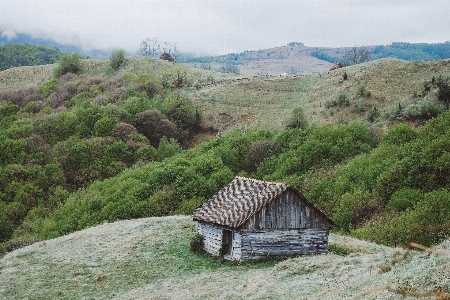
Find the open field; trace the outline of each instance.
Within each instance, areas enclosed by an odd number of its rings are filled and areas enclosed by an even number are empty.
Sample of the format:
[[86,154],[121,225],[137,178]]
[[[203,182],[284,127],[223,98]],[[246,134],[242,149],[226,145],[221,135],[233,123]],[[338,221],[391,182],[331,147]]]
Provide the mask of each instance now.
[[[376,288],[386,286],[403,291],[418,292],[429,291],[449,293],[450,289],[450,257],[446,254],[438,255],[412,251],[406,259],[394,265],[389,264],[394,259],[401,258],[406,250],[390,248],[331,234],[330,239],[331,247],[335,252],[327,255],[298,257],[282,260],[239,264],[231,262],[222,262],[217,258],[204,254],[195,254],[189,251],[189,242],[194,233],[194,224],[189,216],[170,217],[130,220],[101,225],[54,239],[36,243],[8,254],[0,260],[0,293],[3,299],[416,299],[385,290],[364,294]],[[450,240],[437,247],[448,252],[450,248]],[[436,297],[425,297],[424,299],[436,299]]]

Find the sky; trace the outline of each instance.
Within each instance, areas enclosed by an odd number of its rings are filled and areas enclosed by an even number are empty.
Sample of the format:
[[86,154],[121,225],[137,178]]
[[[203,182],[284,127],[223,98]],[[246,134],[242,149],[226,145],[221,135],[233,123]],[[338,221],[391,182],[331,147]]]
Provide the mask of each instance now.
[[200,55],[214,55],[263,49],[286,45],[290,42],[303,42],[305,46],[318,47],[339,47],[385,45],[395,42],[416,42],[436,43],[450,41],[450,0],[257,0],[85,0],[0,0],[0,35],[11,37],[18,33],[25,33],[41,38],[49,38],[61,43],[67,43],[81,46],[85,49],[122,49],[132,53],[137,51],[141,42],[147,38],[156,38],[161,41],[176,43],[182,52]]

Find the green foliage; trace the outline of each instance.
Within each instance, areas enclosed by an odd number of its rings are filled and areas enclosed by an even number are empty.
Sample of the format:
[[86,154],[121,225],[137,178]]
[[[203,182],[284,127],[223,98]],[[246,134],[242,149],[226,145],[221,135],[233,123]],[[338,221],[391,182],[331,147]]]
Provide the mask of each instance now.
[[410,142],[414,141],[418,136],[417,132],[410,126],[405,124],[401,124],[397,126],[394,126],[396,127],[390,129],[388,133],[383,136],[382,143],[384,144],[401,145]]
[[18,111],[19,113],[20,108],[19,106],[10,102],[4,102],[0,107],[0,118],[2,119],[9,116],[14,116]]
[[146,145],[146,146],[139,148],[135,153],[136,161],[140,161],[149,162],[156,161],[157,157],[157,151],[154,147],[150,145]]
[[180,215],[192,215],[196,208],[202,205],[202,204],[207,201],[203,198],[199,197],[194,197],[194,198],[180,202],[179,207],[175,210],[175,214]]
[[0,242],[3,242],[8,240],[12,235],[14,228],[14,227],[11,221],[2,213],[0,213]]
[[145,92],[148,98],[150,99],[154,97],[158,94],[162,94],[162,86],[159,79],[153,74],[151,73],[141,73],[136,77],[131,80],[133,89],[137,91],[138,92]]
[[202,235],[198,234],[197,234],[193,236],[190,243],[190,251],[194,252],[198,252],[203,251],[204,239]]
[[414,207],[396,215],[388,215],[384,218],[375,221],[362,228],[355,230],[352,234],[354,237],[371,240],[381,244],[392,246],[406,246],[411,242],[415,242],[427,246],[431,246],[436,244],[449,237],[450,233],[450,229],[440,226],[448,224],[450,217],[450,211],[449,207],[450,195],[448,190],[437,190],[424,194]]
[[442,43],[429,44],[427,43],[416,43],[396,42],[386,46],[380,45],[375,47],[371,54],[371,59],[374,60],[388,57],[401,59],[410,61],[427,60],[435,60],[449,58],[450,56],[450,42],[446,41],[448,42]]
[[163,104],[162,111],[166,114],[168,118],[176,127],[177,135],[181,143],[186,143],[193,132],[194,134],[200,126],[201,120],[201,116],[199,112],[192,103],[189,98],[180,95],[176,93],[170,93],[166,98]]
[[338,96],[338,102],[339,106],[349,106],[350,104],[350,95],[346,92],[341,92]]
[[49,92],[56,90],[58,87],[58,81],[55,79],[48,81],[43,84],[38,88],[37,92],[41,94],[46,94]]
[[120,49],[121,50],[116,50],[111,53],[109,57],[109,64],[112,68],[115,72],[116,71],[124,64],[125,60],[125,51]]
[[445,80],[442,76],[439,76],[436,81],[436,86],[438,87],[438,91],[437,98],[446,105],[447,109],[449,109],[450,101],[450,86],[448,83],[448,79]]
[[166,136],[163,136],[160,141],[159,144],[157,152],[157,159],[158,161],[162,161],[165,159],[173,156],[181,151],[181,146],[177,143],[175,139],[171,138],[169,142]]
[[331,56],[326,53],[322,51],[314,51],[310,53],[310,55],[319,59],[322,60],[332,63],[338,62],[340,59],[339,57],[335,57]]
[[356,122],[349,125],[342,125],[338,127],[328,126],[314,127],[309,130],[306,135],[291,136],[289,148],[279,155],[277,158],[273,157],[261,164],[259,168],[268,170],[272,168],[272,175],[263,177],[269,180],[281,179],[296,174],[305,174],[309,169],[334,164],[339,162],[346,158],[362,153],[369,152],[374,145],[374,141],[368,130],[367,126],[362,123]]
[[74,53],[75,54],[64,54],[60,60],[58,65],[54,72],[55,77],[57,78],[64,74],[69,73],[77,74],[81,71],[81,67],[80,58],[78,54]]
[[286,128],[289,129],[298,128],[302,129],[306,129],[308,126],[308,122],[302,108],[299,107],[294,109],[290,117],[285,121],[286,123]]
[[16,140],[5,137],[0,136],[0,167],[6,166],[10,164],[24,164],[28,159],[26,152],[26,148],[27,144],[25,139],[20,139]]
[[358,89],[358,95],[361,96],[365,96],[367,92],[367,89],[365,84],[360,84],[357,89]]
[[167,186],[164,186],[163,189],[156,192],[149,198],[150,212],[151,216],[164,216],[169,215],[175,211],[178,207],[179,201],[174,190]]
[[93,135],[98,136],[108,136],[112,135],[113,129],[116,127],[117,121],[111,118],[107,117],[103,117],[97,121],[94,125]]
[[55,48],[51,48],[42,46],[28,45],[0,45],[0,71],[2,71],[13,67],[28,66],[42,65],[47,64],[51,64],[56,62],[63,56],[62,52]]
[[409,208],[413,208],[415,204],[423,199],[423,193],[421,190],[417,190],[408,188],[404,188],[394,192],[386,206],[387,209],[391,211],[404,211]]

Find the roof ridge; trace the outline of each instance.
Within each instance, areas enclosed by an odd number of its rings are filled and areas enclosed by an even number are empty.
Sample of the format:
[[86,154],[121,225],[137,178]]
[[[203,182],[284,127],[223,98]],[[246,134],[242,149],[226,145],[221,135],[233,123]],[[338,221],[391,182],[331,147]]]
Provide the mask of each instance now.
[[261,180],[245,177],[240,176],[236,176],[235,179],[237,178],[238,179],[247,180],[259,183],[273,184],[278,185],[291,186],[289,185],[284,183],[276,182],[267,181]]

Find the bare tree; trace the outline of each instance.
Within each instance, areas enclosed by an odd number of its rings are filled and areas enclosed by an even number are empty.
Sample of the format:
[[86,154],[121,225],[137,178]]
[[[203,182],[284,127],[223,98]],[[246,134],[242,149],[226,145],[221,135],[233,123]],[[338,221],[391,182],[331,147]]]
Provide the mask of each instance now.
[[341,64],[344,66],[358,64],[369,61],[370,57],[370,52],[364,47],[359,47],[355,46],[346,52],[341,61]]
[[157,38],[145,38],[141,43],[139,47],[139,53],[144,56],[148,56],[156,58],[161,58],[165,53],[164,57],[170,56],[175,62],[179,56],[180,52],[177,43],[159,41]]

